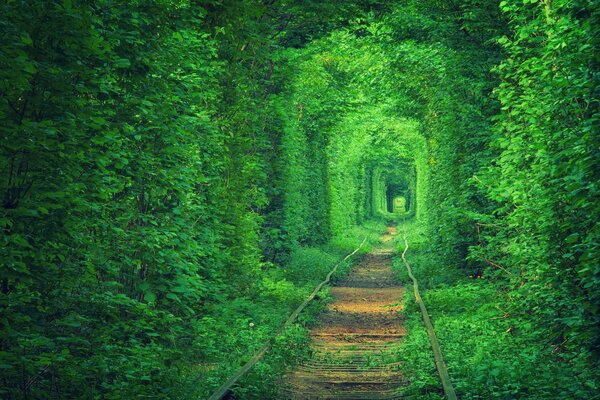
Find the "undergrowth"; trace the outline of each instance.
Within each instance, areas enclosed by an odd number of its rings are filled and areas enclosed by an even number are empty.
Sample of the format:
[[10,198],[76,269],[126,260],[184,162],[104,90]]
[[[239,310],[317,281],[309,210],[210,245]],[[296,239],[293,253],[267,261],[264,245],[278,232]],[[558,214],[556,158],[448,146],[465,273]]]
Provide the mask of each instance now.
[[[385,229],[382,221],[367,223],[333,239],[329,244],[319,247],[294,247],[285,266],[271,266],[266,270],[262,281],[245,296],[228,300],[211,308],[207,316],[198,322],[202,332],[195,342],[206,351],[200,359],[211,360],[188,372],[189,382],[182,389],[182,398],[205,398],[257,352],[265,344],[269,341],[294,309],[300,305],[336,264],[340,263],[332,278],[333,283],[347,274],[356,259],[371,249]],[[327,285],[301,314],[293,325],[275,339],[273,346],[267,354],[232,390],[236,399],[267,399],[276,397],[276,383],[287,369],[310,355],[308,328],[314,324],[318,315],[330,299]],[[366,237],[365,242],[355,256],[341,263],[342,259],[361,244]]]
[[[521,306],[516,299],[509,298],[493,280],[485,275],[459,278],[456,271],[449,271],[430,257],[420,226],[411,225],[407,228],[410,247],[407,257],[420,286],[420,291],[434,325],[455,389],[460,399],[540,399],[598,399],[599,383],[587,354],[575,349],[551,344],[544,332],[533,323],[526,313],[519,311]],[[415,302],[412,290],[408,289],[405,296],[406,337],[396,350],[397,359],[403,363],[409,383],[401,392],[408,399],[440,400],[444,398],[440,381],[434,364],[430,343],[423,325],[420,311]],[[402,281],[412,288],[401,259],[397,258],[394,264]]]

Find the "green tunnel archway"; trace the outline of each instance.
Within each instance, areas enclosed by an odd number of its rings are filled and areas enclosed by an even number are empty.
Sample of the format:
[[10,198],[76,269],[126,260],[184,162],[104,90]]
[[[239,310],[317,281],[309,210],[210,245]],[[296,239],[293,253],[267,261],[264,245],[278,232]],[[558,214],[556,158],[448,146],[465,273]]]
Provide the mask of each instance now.
[[417,205],[417,185],[418,179],[414,159],[392,159],[390,160],[378,161],[372,169],[373,173],[371,180],[371,196],[372,198],[371,209],[373,216],[379,216],[388,218],[393,217],[411,217],[416,215]]

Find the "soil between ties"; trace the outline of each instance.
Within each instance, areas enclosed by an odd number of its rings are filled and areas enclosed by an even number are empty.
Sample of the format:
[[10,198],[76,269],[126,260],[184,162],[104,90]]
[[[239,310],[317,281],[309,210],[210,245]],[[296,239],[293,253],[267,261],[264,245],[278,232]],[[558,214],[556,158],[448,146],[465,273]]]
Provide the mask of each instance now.
[[400,286],[391,267],[396,227],[388,227],[388,231],[381,238],[382,245],[369,254],[365,255],[344,280],[338,282],[331,290],[333,300],[319,319],[317,326],[311,330],[313,354],[312,358],[288,374],[284,385],[283,399],[367,399],[371,400],[386,399],[397,399],[397,389],[404,384],[399,364],[389,363],[388,347],[398,342],[406,334],[401,314],[402,308],[401,300],[404,288]]

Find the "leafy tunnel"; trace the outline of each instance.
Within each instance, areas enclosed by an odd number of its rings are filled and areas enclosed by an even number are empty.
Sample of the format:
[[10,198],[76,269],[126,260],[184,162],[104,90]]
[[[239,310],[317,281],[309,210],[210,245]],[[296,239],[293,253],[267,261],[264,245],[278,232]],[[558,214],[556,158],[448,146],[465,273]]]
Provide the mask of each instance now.
[[[0,7],[0,308],[0,397],[8,399],[204,399],[262,346],[339,260],[366,239],[365,251],[376,245],[387,221],[405,221],[414,244],[411,256],[446,355],[451,376],[464,399],[593,399],[598,390],[600,278],[598,90],[598,3],[584,0],[399,0],[258,0],[96,0],[3,1]],[[277,379],[309,353],[307,329],[328,297],[325,292],[290,329],[275,339],[273,350],[233,390],[238,399],[277,399]],[[403,398],[440,399],[442,395],[415,305],[407,297],[404,315],[409,332],[394,356],[407,370]]]

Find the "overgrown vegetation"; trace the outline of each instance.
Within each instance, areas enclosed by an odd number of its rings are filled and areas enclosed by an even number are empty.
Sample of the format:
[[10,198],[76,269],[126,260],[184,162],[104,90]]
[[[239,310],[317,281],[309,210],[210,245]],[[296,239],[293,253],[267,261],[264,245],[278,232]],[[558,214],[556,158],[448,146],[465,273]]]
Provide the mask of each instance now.
[[[422,233],[423,227],[408,224],[408,238],[411,246],[408,255],[414,274],[418,277],[422,295],[434,324],[456,390],[463,399],[518,399],[522,398],[543,399],[563,398],[574,399],[592,398],[598,390],[598,380],[594,364],[580,348],[574,351],[561,343],[554,343],[540,324],[536,324],[529,314],[515,314],[515,300],[507,295],[495,281],[485,276],[457,276],[456,272],[441,270],[430,256]],[[429,340],[422,324],[421,314],[409,289],[405,297],[408,336],[404,342],[400,343],[391,359],[402,362],[409,377],[410,385],[402,390],[408,399],[444,399],[431,353]],[[410,286],[410,280],[400,259],[394,264],[403,282]]]
[[[344,255],[368,236],[372,246],[385,218],[394,218],[391,201],[402,196],[416,222],[411,234],[422,237],[412,257],[461,398],[590,399],[598,389],[600,266],[598,216],[598,5],[592,1],[453,1],[449,0],[388,2],[380,0],[307,1],[67,0],[6,1],[0,5],[0,171],[2,244],[0,250],[0,397],[9,399],[114,398],[203,398],[264,343],[325,274]],[[272,398],[274,381],[284,367],[305,355],[306,332],[302,328],[319,308],[317,303],[234,391],[239,398]],[[409,310],[410,334],[400,352],[413,379],[406,393],[416,398],[438,398],[440,392],[415,310]]]

